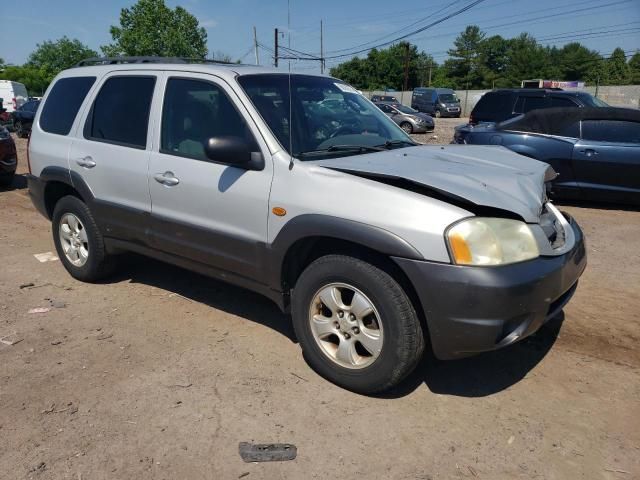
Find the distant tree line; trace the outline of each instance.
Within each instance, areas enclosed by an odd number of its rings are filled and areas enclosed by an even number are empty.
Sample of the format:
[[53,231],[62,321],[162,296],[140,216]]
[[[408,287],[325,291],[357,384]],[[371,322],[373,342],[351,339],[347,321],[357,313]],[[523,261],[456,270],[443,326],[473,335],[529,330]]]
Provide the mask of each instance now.
[[[120,26],[111,26],[112,43],[101,47],[102,54],[106,56],[169,56],[205,59],[209,53],[206,45],[207,37],[205,29],[199,26],[197,18],[183,8],[178,6],[173,9],[166,6],[164,0],[139,0],[131,7],[121,9]],[[38,96],[43,94],[49,84],[59,72],[76,64],[83,59],[99,56],[97,52],[77,40],[65,36],[55,41],[47,41],[37,45],[25,64],[20,66],[4,65],[4,61],[0,58],[0,78],[24,83],[30,95]],[[213,58],[230,62],[230,57],[221,52],[216,51]]]
[[[540,45],[530,34],[523,33],[514,38],[506,39],[498,35],[487,37],[478,26],[468,26],[455,40],[452,48],[448,50],[448,59],[439,65],[428,53],[419,51],[415,45],[409,45],[409,64],[408,87],[428,86],[430,76],[432,86],[460,89],[486,89],[504,87],[519,87],[522,80],[531,79],[581,80],[588,84],[617,85],[640,84],[640,53],[636,52],[628,60],[622,48],[616,48],[607,59],[577,42],[567,44],[560,48]],[[387,88],[402,89],[404,84],[404,68],[407,50],[406,43],[402,42],[385,49],[372,49],[364,59],[356,57],[331,69],[332,75],[345,81],[360,89],[377,90]]]

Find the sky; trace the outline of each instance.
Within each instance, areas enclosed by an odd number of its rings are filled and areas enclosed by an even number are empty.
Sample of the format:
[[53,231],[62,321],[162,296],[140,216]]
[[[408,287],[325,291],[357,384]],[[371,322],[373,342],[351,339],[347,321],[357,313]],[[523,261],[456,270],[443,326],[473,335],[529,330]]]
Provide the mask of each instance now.
[[[180,5],[196,16],[207,32],[209,53],[220,51],[248,63],[255,63],[253,43],[253,25],[258,31],[260,64],[271,64],[275,27],[282,32],[281,44],[303,52],[320,55],[320,20],[324,22],[324,50],[327,57],[347,54],[387,41],[424,26],[471,3],[474,0],[419,0],[396,4],[387,0],[313,0],[165,0],[169,7]],[[640,0],[484,0],[473,8],[407,39],[440,62],[447,58],[446,54],[457,34],[470,24],[476,24],[489,35],[515,36],[522,32],[528,32],[545,44],[559,46],[577,40],[607,57],[619,45],[628,55],[640,50]],[[38,43],[66,36],[78,39],[99,52],[99,46],[110,43],[109,26],[119,23],[120,8],[131,6],[135,0],[22,0],[2,9],[3,22],[0,31],[0,57],[9,63],[22,64]],[[311,73],[319,71],[319,62],[296,60],[291,62],[292,69]],[[328,68],[351,57],[347,56],[327,59]]]

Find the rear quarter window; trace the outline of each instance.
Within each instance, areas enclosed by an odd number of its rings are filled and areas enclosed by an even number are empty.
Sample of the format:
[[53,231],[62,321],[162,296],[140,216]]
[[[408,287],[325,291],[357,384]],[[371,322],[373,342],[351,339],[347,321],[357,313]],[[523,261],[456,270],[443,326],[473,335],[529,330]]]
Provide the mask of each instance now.
[[484,121],[497,122],[508,119],[512,115],[514,100],[514,96],[510,94],[488,93],[482,96],[474,108],[472,114],[476,121]]
[[582,122],[582,138],[585,140],[616,143],[627,143],[640,144],[640,123],[636,122],[615,120],[586,120]]
[[75,119],[79,109],[91,87],[95,83],[96,77],[72,77],[59,79],[53,86],[43,107],[39,122],[41,129],[46,132],[61,135],[68,135]]

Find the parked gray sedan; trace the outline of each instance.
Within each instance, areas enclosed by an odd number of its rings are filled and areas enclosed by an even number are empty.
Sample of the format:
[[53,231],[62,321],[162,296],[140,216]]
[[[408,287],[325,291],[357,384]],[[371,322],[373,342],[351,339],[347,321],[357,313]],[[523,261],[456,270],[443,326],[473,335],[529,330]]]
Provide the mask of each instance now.
[[375,104],[407,133],[424,133],[434,130],[434,122],[431,116],[421,113],[414,109],[398,103],[376,102]]

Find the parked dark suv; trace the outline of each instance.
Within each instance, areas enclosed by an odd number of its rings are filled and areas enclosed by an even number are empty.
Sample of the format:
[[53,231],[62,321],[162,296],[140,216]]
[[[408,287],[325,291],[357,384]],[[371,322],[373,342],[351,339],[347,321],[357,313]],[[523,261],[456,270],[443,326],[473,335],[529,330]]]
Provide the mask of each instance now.
[[468,122],[473,125],[480,123],[497,123],[530,111],[536,109],[563,107],[569,108],[588,107],[608,107],[606,103],[585,92],[566,91],[550,89],[497,89],[489,92],[482,96],[473,109]]
[[28,136],[31,130],[31,126],[40,102],[39,100],[31,100],[25,103],[12,113],[13,125],[16,133],[18,137],[25,138]]

